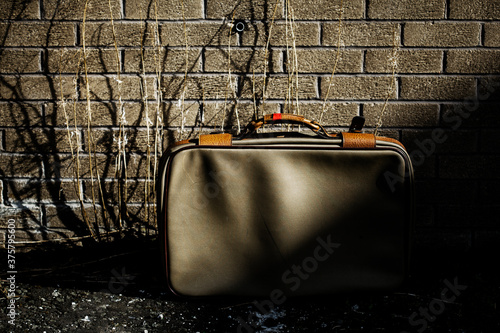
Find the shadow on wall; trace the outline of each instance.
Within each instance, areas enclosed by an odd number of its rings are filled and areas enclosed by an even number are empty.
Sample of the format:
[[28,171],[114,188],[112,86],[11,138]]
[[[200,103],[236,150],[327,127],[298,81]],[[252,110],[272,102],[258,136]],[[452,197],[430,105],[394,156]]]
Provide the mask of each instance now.
[[[83,45],[61,49],[55,41],[57,26],[56,10],[48,23],[46,39],[39,41],[38,51],[42,66],[38,69],[20,68],[0,76],[1,129],[4,133],[1,174],[4,180],[2,209],[4,217],[1,227],[5,227],[8,219],[13,218],[19,231],[17,241],[32,246],[54,240],[66,240],[69,245],[112,239],[120,234],[154,235],[156,231],[154,180],[156,165],[163,149],[170,143],[197,135],[199,130],[206,125],[213,129],[213,122],[221,120],[228,131],[235,124],[237,100],[241,97],[241,89],[227,97],[228,103],[222,109],[219,104],[203,123],[204,103],[204,80],[185,81],[183,74],[199,71],[196,67],[207,45],[223,45],[229,37],[228,23],[224,21],[201,52],[195,52],[188,63],[178,60],[179,51],[160,45],[158,25],[147,20],[137,35],[135,67],[125,64],[124,52],[118,43],[120,62],[116,62],[115,53],[106,31],[106,24],[101,25],[86,37],[87,56],[83,58]],[[12,35],[28,4],[23,1],[21,9],[13,1],[9,23],[5,24],[1,38],[0,59],[12,57],[8,47],[13,46]],[[231,65],[239,72],[248,72],[257,51],[252,50],[249,61],[243,65],[232,59]],[[148,12],[154,11],[151,0]],[[121,33],[117,30],[117,43]],[[152,37],[158,39],[150,45]],[[238,38],[232,31],[231,38]],[[127,145],[120,147],[120,140]]]

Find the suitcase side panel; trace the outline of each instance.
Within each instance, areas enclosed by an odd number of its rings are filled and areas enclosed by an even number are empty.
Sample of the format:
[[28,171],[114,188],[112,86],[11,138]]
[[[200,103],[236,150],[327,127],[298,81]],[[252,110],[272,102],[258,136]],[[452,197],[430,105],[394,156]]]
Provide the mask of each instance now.
[[[355,290],[391,288],[402,283],[406,268],[409,199],[406,190],[410,184],[407,175],[408,163],[400,153],[391,149],[367,150],[327,148],[305,149],[298,147],[245,147],[227,148],[201,147],[181,149],[169,159],[165,203],[165,249],[168,254],[167,270],[170,288],[180,294],[195,296],[204,295],[267,295],[276,287],[296,295]],[[387,172],[406,181],[393,183],[387,182]],[[328,246],[318,249],[321,244],[339,244],[333,255]],[[315,271],[297,275],[303,263],[311,265],[303,268]],[[328,260],[314,264],[315,252],[321,258],[328,256]]]

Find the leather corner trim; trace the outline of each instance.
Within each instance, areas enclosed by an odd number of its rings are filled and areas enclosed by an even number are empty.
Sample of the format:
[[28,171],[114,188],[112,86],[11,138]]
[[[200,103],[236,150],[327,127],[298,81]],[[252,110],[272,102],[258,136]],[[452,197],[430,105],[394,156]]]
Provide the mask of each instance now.
[[399,141],[395,139],[391,138],[385,137],[376,136],[376,140],[386,141],[387,142],[391,142],[396,144],[400,146],[404,149],[406,150],[406,149],[403,144]]
[[186,140],[178,141],[173,143],[172,146],[172,148],[183,144],[188,144],[186,143],[192,142],[188,139]]
[[220,146],[231,146],[232,144],[232,135],[228,133],[223,133],[225,134],[214,134],[200,135],[199,138],[199,145]]

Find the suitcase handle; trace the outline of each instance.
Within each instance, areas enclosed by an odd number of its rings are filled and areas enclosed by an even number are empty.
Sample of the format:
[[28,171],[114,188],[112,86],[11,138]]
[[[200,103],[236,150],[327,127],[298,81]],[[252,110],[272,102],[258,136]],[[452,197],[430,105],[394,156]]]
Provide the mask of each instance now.
[[241,136],[242,137],[253,133],[264,125],[267,124],[275,124],[279,123],[294,124],[304,125],[320,136],[326,138],[337,137],[337,134],[331,134],[326,131],[323,126],[318,123],[318,122],[307,119],[300,115],[291,114],[287,113],[275,113],[271,114],[267,114],[260,118],[256,120],[251,121],[247,126]]

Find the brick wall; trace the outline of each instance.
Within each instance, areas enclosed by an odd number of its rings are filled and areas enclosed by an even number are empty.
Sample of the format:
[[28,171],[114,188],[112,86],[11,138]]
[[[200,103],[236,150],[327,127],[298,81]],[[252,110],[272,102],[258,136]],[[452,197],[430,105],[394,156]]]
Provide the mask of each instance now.
[[[499,176],[500,78],[500,0],[293,0],[293,34],[289,14],[284,0],[183,0],[111,0],[111,11],[107,1],[85,0],[7,0],[0,3],[0,245],[5,246],[9,218],[16,222],[16,240],[29,247],[65,239],[67,244],[86,242],[90,229],[97,233],[135,226],[155,232],[153,187],[155,148],[160,152],[169,142],[189,138],[223,125],[234,132],[252,118],[256,99],[259,112],[298,112],[323,122],[331,131],[346,127],[354,114],[367,117],[367,131],[372,131],[388,97],[381,133],[402,140],[413,157],[417,182],[417,243],[432,248],[450,248],[461,250],[494,246],[500,234]],[[296,56],[298,67],[291,82],[299,87],[291,102],[287,97],[289,75]],[[323,107],[338,49],[340,55],[324,114]],[[232,20],[244,20],[246,27],[242,33],[229,33]],[[266,101],[262,101],[263,74],[267,77]],[[393,52],[397,50],[397,67],[393,76]],[[339,50],[339,16],[343,2]],[[125,152],[117,145],[126,139]],[[269,35],[269,52],[264,52]],[[89,109],[93,121],[88,125]]]

